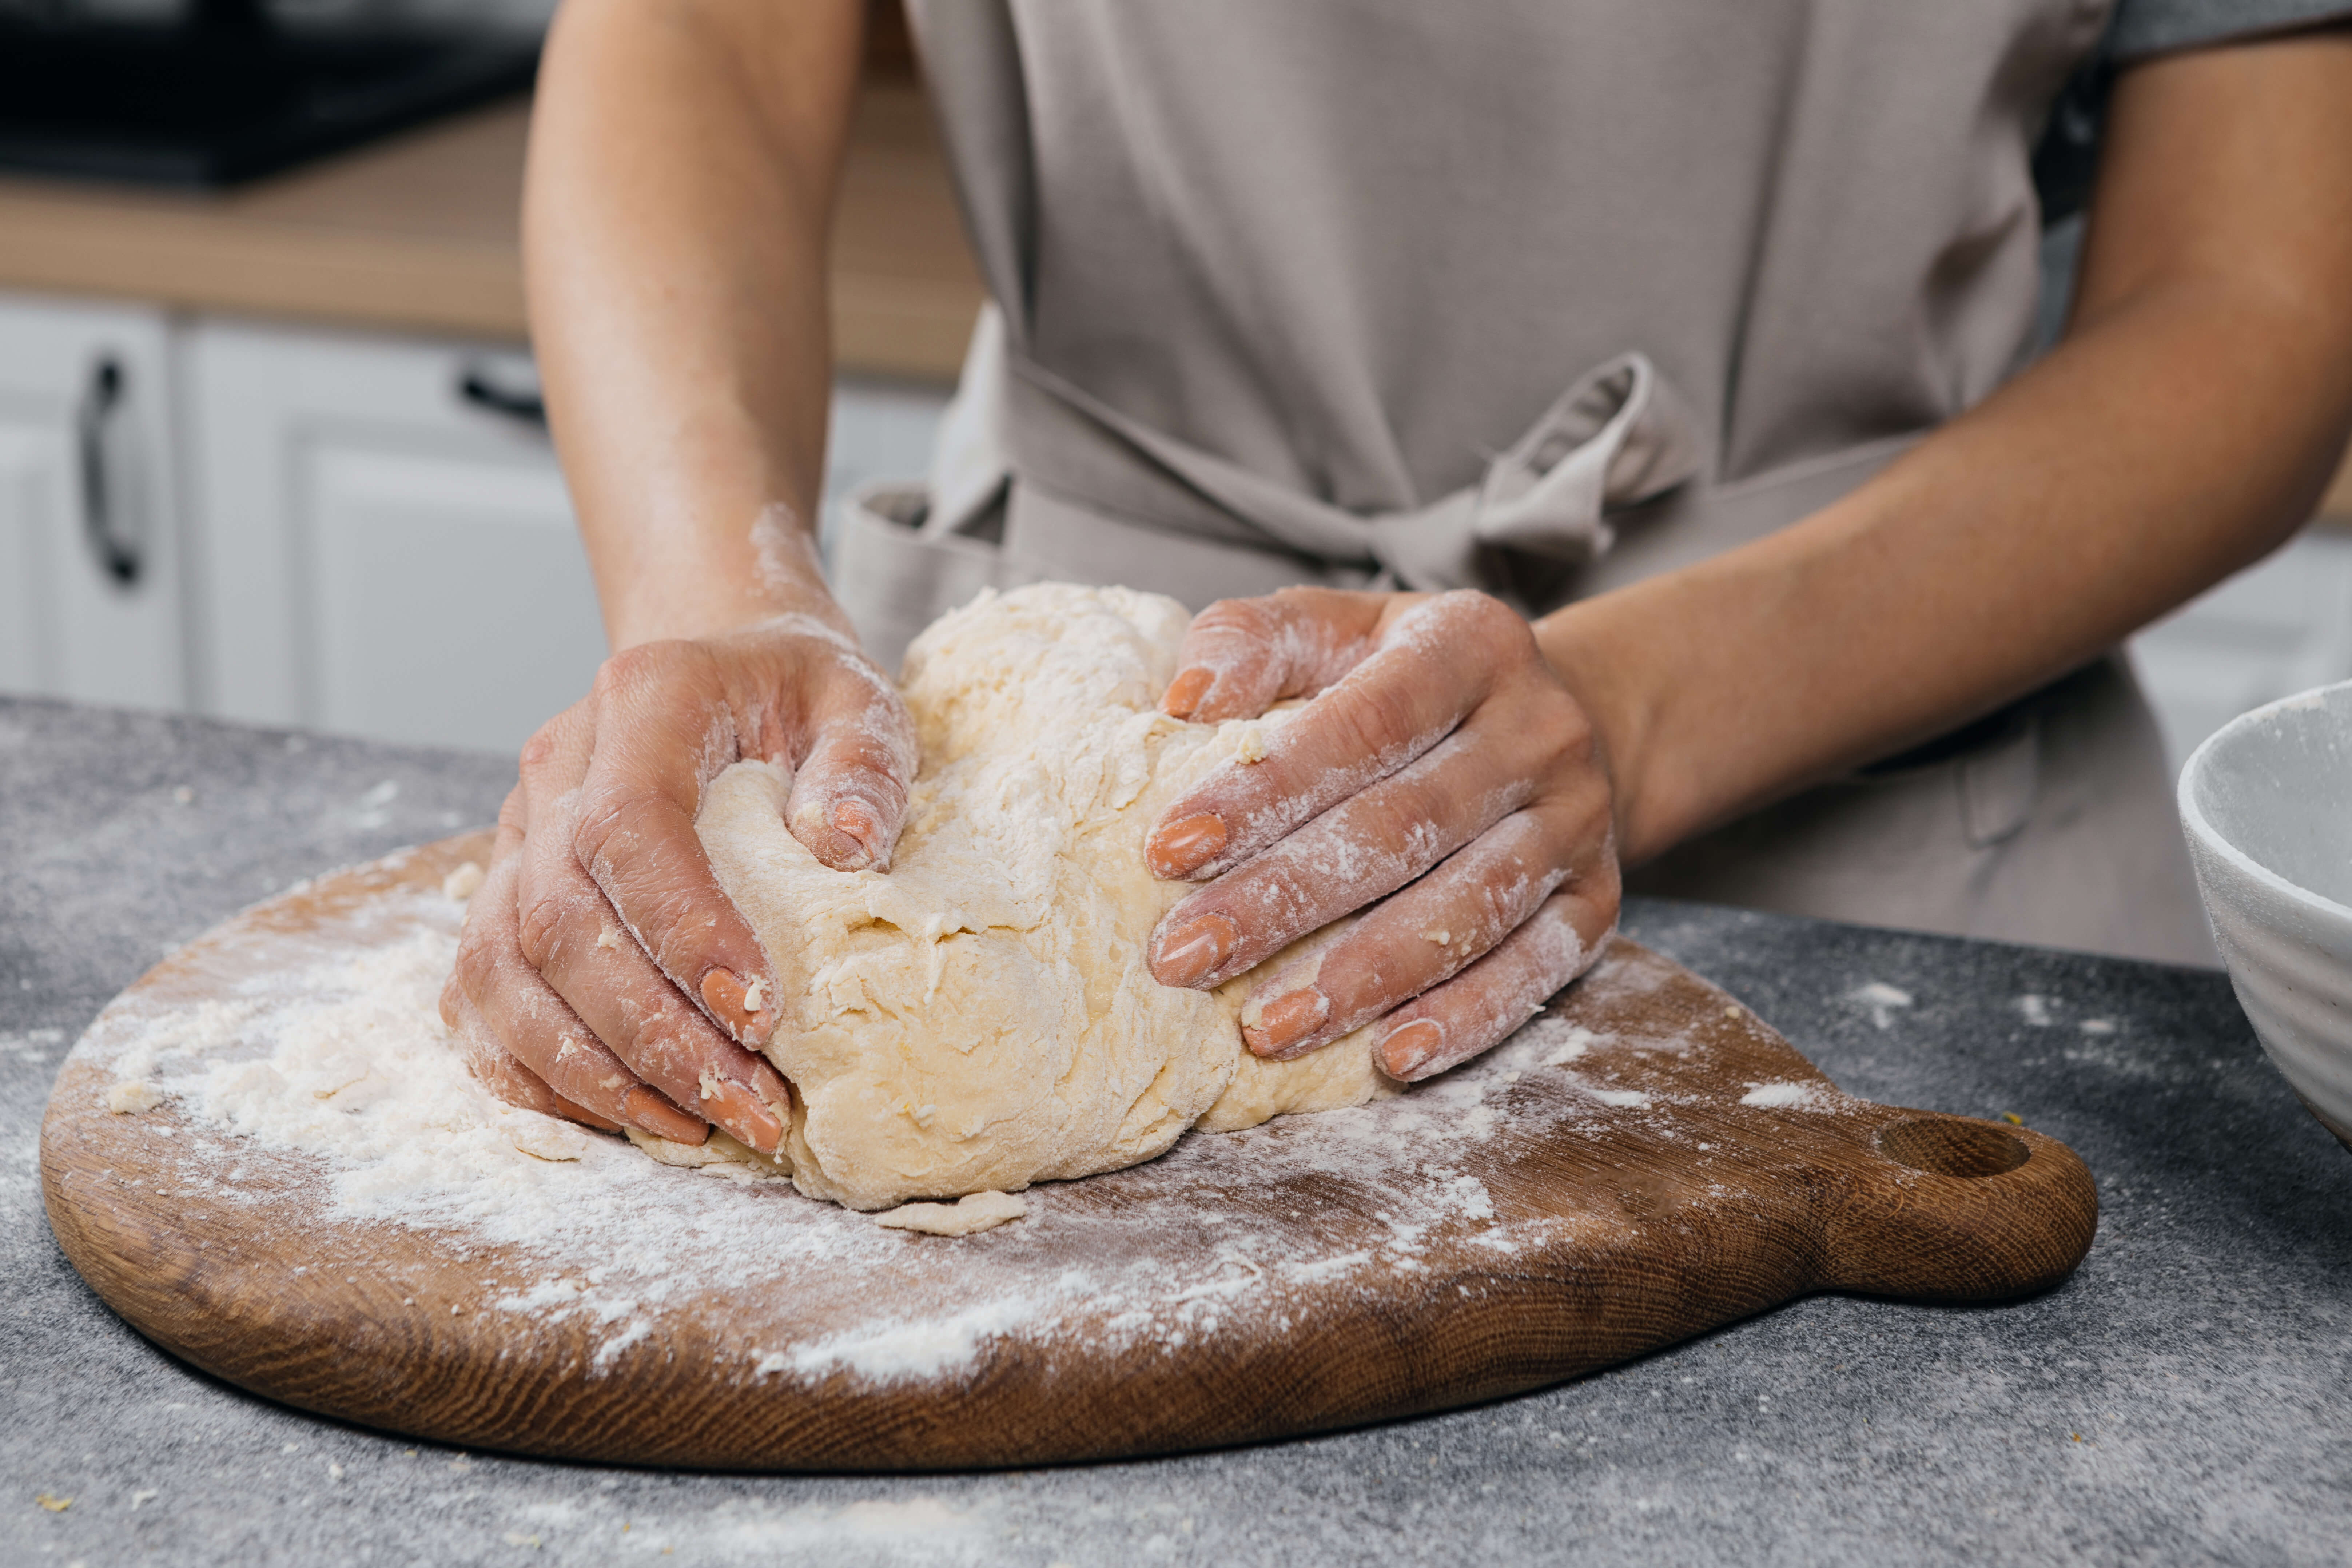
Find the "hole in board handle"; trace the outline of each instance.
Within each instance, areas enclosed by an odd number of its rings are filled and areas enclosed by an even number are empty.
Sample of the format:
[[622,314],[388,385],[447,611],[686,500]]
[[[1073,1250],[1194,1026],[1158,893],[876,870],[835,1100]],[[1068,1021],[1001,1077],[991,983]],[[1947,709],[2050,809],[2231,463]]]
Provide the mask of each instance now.
[[1878,1131],[1875,1147],[1885,1157],[1913,1168],[1951,1177],[1978,1178],[2000,1174],[2021,1166],[2031,1158],[2031,1151],[2021,1139],[1987,1123],[1959,1118],[1919,1117],[1891,1122]]

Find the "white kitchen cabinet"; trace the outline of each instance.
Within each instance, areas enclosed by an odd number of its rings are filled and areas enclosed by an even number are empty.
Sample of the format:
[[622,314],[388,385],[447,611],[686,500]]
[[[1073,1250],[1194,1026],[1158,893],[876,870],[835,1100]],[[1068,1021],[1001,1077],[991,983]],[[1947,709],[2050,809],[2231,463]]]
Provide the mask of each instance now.
[[542,427],[516,411],[536,398],[536,381],[526,355],[463,345],[198,321],[185,331],[187,420],[195,454],[204,707],[226,717],[310,726],[374,738],[511,752],[544,720],[584,694],[605,649],[594,593],[554,456]]
[[[203,551],[198,575],[205,708],[228,717],[305,725],[382,739],[512,752],[546,719],[585,693],[606,648],[594,594],[560,472],[543,427],[528,414],[538,390],[529,356],[516,352],[383,337],[198,321],[185,330],[184,353]],[[852,384],[835,397],[828,498],[867,476],[922,473],[944,398],[932,391]]]
[[13,298],[0,300],[0,689],[153,709],[183,707],[190,696],[182,603],[183,583],[167,325],[159,311]]
[[2197,745],[2239,712],[2315,686],[2352,679],[2352,531],[2324,524],[2307,529],[2284,548],[2151,626],[2133,640],[2132,656],[2163,729],[2174,776]]

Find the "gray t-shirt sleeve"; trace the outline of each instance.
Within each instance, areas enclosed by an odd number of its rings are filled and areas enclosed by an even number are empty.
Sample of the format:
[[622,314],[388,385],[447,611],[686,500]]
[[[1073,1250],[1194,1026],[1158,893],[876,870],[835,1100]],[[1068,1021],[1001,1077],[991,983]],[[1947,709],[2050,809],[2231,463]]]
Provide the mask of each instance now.
[[2118,0],[2097,47],[2066,83],[2055,101],[2032,161],[2045,226],[2053,225],[2079,211],[2088,202],[2110,90],[2118,69],[2151,57],[2331,22],[2352,22],[2352,0]]
[[2345,0],[2118,0],[2103,51],[2116,62],[2127,62],[2152,55],[2223,42],[2234,38],[2335,20],[2352,20],[2352,4]]

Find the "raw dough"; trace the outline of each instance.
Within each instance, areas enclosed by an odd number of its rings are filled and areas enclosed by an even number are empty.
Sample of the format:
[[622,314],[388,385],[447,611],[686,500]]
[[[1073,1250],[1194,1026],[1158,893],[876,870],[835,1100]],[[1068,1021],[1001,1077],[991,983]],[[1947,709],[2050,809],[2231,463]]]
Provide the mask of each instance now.
[[947,1237],[966,1237],[1023,1216],[1027,1207],[1024,1200],[998,1190],[968,1194],[955,1204],[911,1203],[875,1215],[875,1223],[879,1226]]
[[163,1097],[159,1088],[153,1083],[142,1079],[119,1080],[110,1086],[106,1095],[106,1103],[110,1111],[118,1114],[136,1114],[151,1110],[162,1102]]
[[1192,889],[1151,877],[1141,853],[1147,827],[1179,793],[1227,761],[1256,752],[1282,717],[1211,726],[1169,719],[1156,710],[1190,617],[1174,600],[1130,591],[1044,584],[982,596],[931,626],[908,652],[902,689],[918,727],[923,763],[889,871],[839,873],[822,867],[783,826],[788,774],[766,763],[735,763],[708,791],[698,826],[719,881],[759,934],[773,965],[781,1019],[766,1052],[796,1090],[782,1160],[803,1192],[865,1210],[1108,1171],[1155,1157],[1189,1128],[1238,1130],[1277,1114],[1356,1105],[1391,1089],[1373,1068],[1368,1030],[1291,1063],[1261,1062],[1242,1047],[1236,1021],[1250,994],[1246,974],[1212,994],[1160,986],[1145,966],[1146,942],[1163,911]]

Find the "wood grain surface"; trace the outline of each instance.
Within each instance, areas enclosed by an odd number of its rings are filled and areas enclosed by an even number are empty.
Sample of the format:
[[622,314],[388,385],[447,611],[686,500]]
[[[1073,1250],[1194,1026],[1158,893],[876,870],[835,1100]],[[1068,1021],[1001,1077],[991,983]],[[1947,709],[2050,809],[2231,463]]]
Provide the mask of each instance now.
[[[1028,1218],[964,1240],[892,1233],[772,1182],[720,1182],[656,1167],[666,1201],[710,1222],[671,1226],[661,1254],[667,1278],[604,1311],[551,1307],[605,1277],[594,1260],[482,1237],[449,1222],[347,1215],[323,1158],[233,1134],[172,1100],[142,1114],[111,1114],[105,1103],[125,1042],[315,960],[457,924],[440,879],[488,844],[473,835],[327,878],[236,917],[159,965],[99,1017],[60,1072],[42,1132],[47,1210],[64,1251],[104,1300],[167,1351],[257,1394],[350,1421],[474,1447],[651,1465],[811,1469],[984,1467],[1163,1453],[1295,1435],[1465,1405],[1571,1378],[1813,1291],[1847,1290],[1930,1301],[1998,1301],[2061,1281],[2088,1249],[2097,1218],[2092,1177],[2066,1146],[2031,1131],[1851,1100],[1727,994],[1628,941],[1491,1058],[1384,1103],[1228,1135],[1193,1135],[1150,1165],[1031,1191]],[[620,1169],[591,1160],[560,1171],[584,1184]]]

